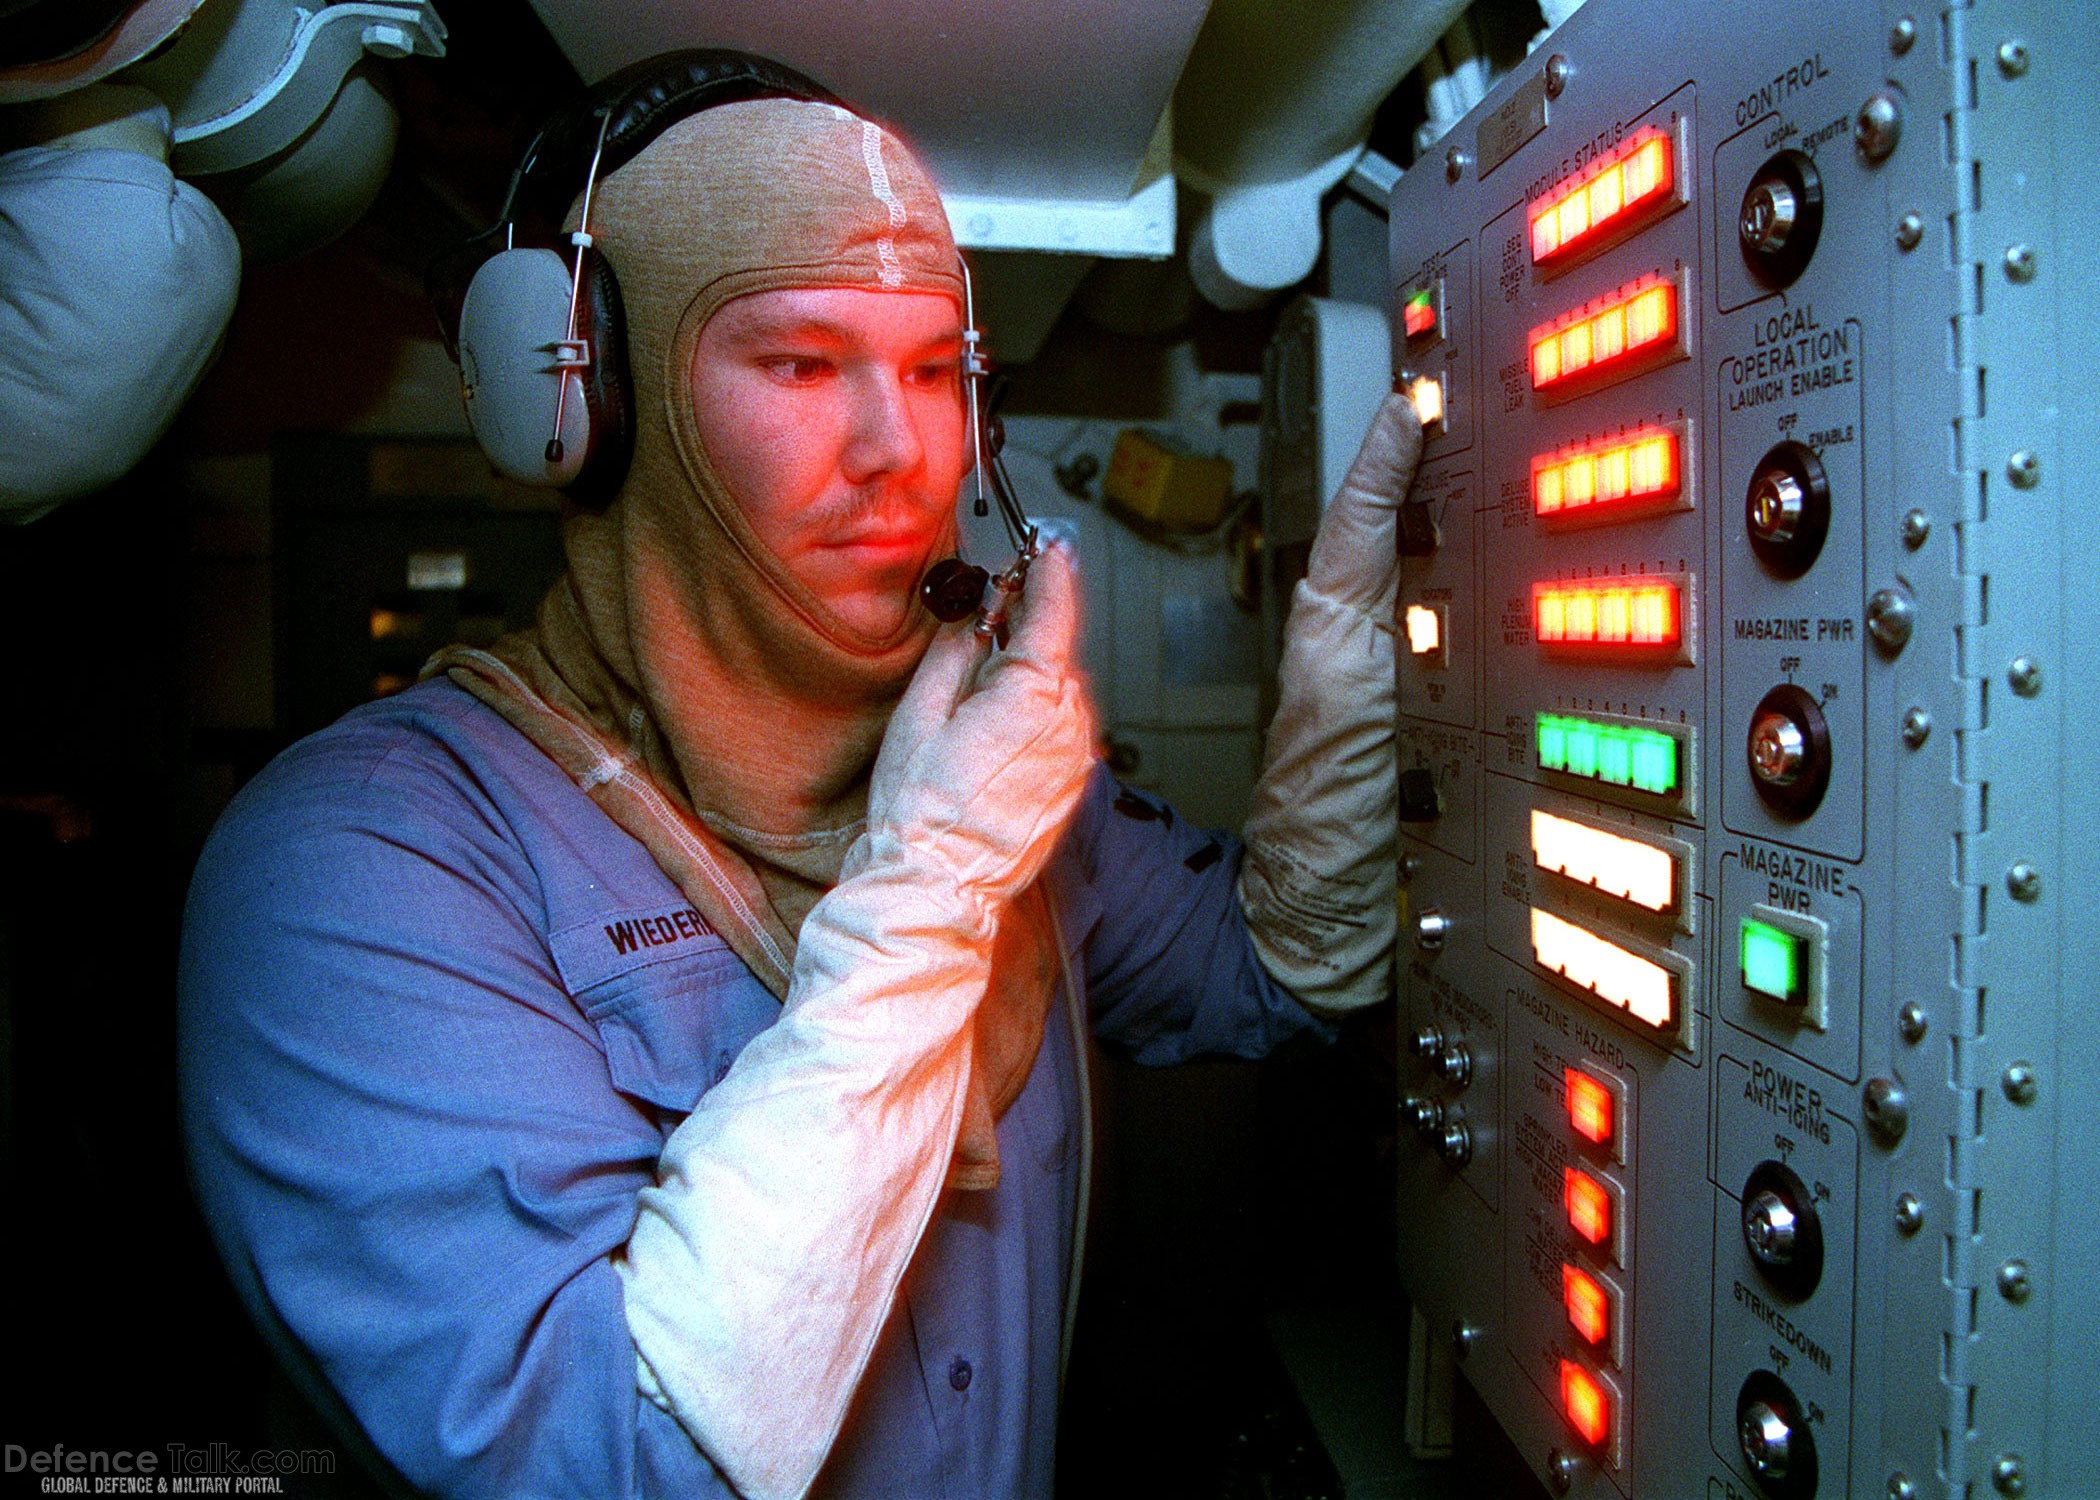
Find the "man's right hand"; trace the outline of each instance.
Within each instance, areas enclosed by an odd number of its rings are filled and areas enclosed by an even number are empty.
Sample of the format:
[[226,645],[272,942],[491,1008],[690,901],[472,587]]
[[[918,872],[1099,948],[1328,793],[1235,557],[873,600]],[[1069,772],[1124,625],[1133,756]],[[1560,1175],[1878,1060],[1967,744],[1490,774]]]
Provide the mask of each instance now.
[[1075,810],[1096,754],[1095,716],[1085,684],[1074,663],[1080,604],[1069,550],[1053,544],[1032,563],[1025,592],[1015,608],[1009,646],[993,653],[967,623],[941,628],[892,719],[872,774],[865,858],[849,862],[847,875],[867,861],[897,856],[932,860],[961,887],[992,903],[1008,901],[1034,879]]

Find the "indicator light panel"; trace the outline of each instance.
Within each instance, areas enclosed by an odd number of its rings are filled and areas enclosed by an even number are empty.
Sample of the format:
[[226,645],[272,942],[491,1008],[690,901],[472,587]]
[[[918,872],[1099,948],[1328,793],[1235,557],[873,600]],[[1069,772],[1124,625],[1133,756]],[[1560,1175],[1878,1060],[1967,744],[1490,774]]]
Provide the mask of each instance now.
[[1438,277],[1409,290],[1402,303],[1402,321],[1405,340],[1412,347],[1425,347],[1441,340],[1445,334],[1444,281]]
[[1580,1167],[1566,1166],[1564,1170],[1563,1210],[1569,1226],[1579,1240],[1617,1263],[1623,1263],[1622,1248],[1623,1233],[1620,1195],[1617,1188]]
[[1442,376],[1422,375],[1403,377],[1406,390],[1417,411],[1425,435],[1438,435],[1447,431],[1446,387]]
[[1580,1140],[1623,1163],[1625,1159],[1624,1133],[1620,1125],[1624,1118],[1624,1089],[1620,1081],[1593,1069],[1585,1063],[1564,1066],[1563,1075],[1565,1106],[1571,1128]]
[[1639,575],[1614,579],[1568,580],[1536,583],[1533,587],[1534,636],[1542,650],[1641,663],[1670,665],[1690,663],[1686,625],[1686,580],[1680,577]]
[[1682,727],[1674,730],[1635,723],[1619,723],[1576,715],[1540,712],[1535,715],[1535,745],[1539,769],[1588,782],[1629,789],[1672,800],[1683,800],[1686,790],[1685,770],[1689,760]]
[[1533,266],[1551,275],[1620,240],[1687,202],[1681,167],[1683,152],[1672,130],[1652,125],[1633,132],[1611,151],[1557,182],[1526,210]]
[[1620,1461],[1620,1414],[1617,1393],[1606,1379],[1573,1360],[1563,1358],[1560,1362],[1560,1390],[1562,1411],[1576,1434],[1607,1466],[1616,1469]]
[[1534,457],[1530,466],[1534,514],[1550,529],[1606,524],[1692,508],[1683,455],[1687,448],[1685,424],[1642,427],[1633,432]]
[[1571,1262],[1563,1262],[1563,1306],[1570,1326],[1600,1358],[1615,1364],[1619,1363],[1620,1331],[1619,1294],[1609,1281]]
[[1690,986],[1689,963],[1672,955],[1675,966],[1668,966],[1544,911],[1530,909],[1533,958],[1539,966],[1630,1019],[1662,1033],[1677,1035],[1681,1029],[1681,993]]
[[1681,277],[1649,274],[1532,330],[1528,336],[1530,377],[1533,390],[1550,402],[1686,356],[1683,283]]
[[1531,814],[1531,840],[1534,862],[1540,868],[1657,914],[1672,914],[1679,910],[1679,861],[1670,850],[1536,809]]
[[1428,666],[1444,666],[1447,661],[1446,611],[1445,607],[1411,604],[1405,607],[1403,622],[1410,653]]
[[1821,919],[1760,904],[1740,920],[1738,931],[1738,967],[1744,989],[1772,1005],[1763,1009],[1792,1017],[1801,1024],[1820,1031],[1827,1027],[1827,971],[1828,926]]

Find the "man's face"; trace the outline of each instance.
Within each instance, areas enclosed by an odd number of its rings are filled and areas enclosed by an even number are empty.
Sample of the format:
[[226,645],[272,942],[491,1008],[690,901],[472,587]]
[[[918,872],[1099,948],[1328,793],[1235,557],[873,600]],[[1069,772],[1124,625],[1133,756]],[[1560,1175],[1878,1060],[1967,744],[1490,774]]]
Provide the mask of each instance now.
[[760,542],[844,622],[871,637],[887,638],[901,626],[928,565],[953,550],[955,496],[967,463],[960,379],[960,321],[955,301],[935,292],[847,288],[786,288],[734,298],[712,315],[697,341],[691,374],[697,426],[708,457]]

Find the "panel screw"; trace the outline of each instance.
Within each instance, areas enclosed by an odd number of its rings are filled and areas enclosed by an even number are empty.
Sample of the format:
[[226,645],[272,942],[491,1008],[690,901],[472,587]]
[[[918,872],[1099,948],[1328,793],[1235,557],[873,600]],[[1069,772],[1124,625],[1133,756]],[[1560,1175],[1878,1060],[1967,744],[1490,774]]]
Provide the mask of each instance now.
[[1928,1018],[1922,1006],[1914,1001],[1903,1004],[1898,1013],[1899,1033],[1905,1042],[1914,1045],[1921,1041],[1927,1033],[1929,1026]]
[[1457,184],[1463,176],[1467,158],[1464,152],[1454,147],[1447,152],[1445,164],[1446,183]]
[[1892,588],[1875,591],[1867,602],[1867,626],[1870,634],[1883,649],[1892,653],[1901,650],[1911,636],[1914,623],[1914,608],[1907,597]]
[[1401,854],[1399,865],[1399,876],[1404,881],[1411,881],[1420,870],[1421,862],[1419,856],[1411,851]]
[[2038,1078],[2031,1064],[2024,1061],[2016,1061],[2007,1067],[2002,1079],[2002,1089],[2009,1101],[2019,1105],[2027,1105],[2034,1101],[2038,1093]]
[[1913,17],[1907,15],[1900,18],[1893,27],[1890,38],[1890,46],[1893,54],[1899,56],[1906,55],[1916,40],[1917,31]]
[[2032,489],[2039,483],[2041,465],[2038,458],[2032,451],[2022,449],[2010,454],[2007,463],[2007,474],[2014,486],[2021,489]]
[[1870,96],[1861,106],[1854,123],[1854,143],[1868,162],[1876,164],[1886,159],[1894,150],[1900,138],[1902,125],[1901,105],[1893,94],[1883,91]]
[[1931,530],[1931,520],[1923,510],[1915,508],[1906,513],[1901,522],[1900,536],[1905,546],[1913,551],[1920,548],[1929,537]]
[[2024,903],[2031,903],[2037,900],[2041,891],[2041,878],[2037,869],[2028,861],[2018,861],[2008,871],[2006,881],[2009,892],[2015,899]]
[[1930,713],[1921,707],[1912,707],[1905,714],[1902,729],[1902,734],[1905,744],[1912,749],[1920,748],[1927,740],[1931,731],[1932,723]]
[[1892,1473],[1887,1482],[1886,1491],[1889,1500],[1916,1500],[1918,1492],[1914,1483],[1903,1472]]
[[1916,212],[1906,212],[1899,220],[1896,228],[1895,239],[1899,249],[1906,252],[1913,250],[1921,243],[1923,232],[1923,220]]
[[1870,1131],[1883,1146],[1892,1148],[1903,1138],[1908,1126],[1908,1103],[1907,1094],[1900,1083],[1888,1078],[1876,1078],[1869,1081],[1862,1092],[1863,1111]]
[[1580,1457],[1555,1447],[1549,1452],[1546,1469],[1550,1485],[1555,1494],[1564,1496],[1570,1493],[1582,1467],[1582,1461]]
[[2014,244],[2006,250],[2003,261],[2004,270],[2008,279],[2016,283],[2027,283],[2033,279],[2036,269],[2035,257],[2031,248],[2024,244]]
[[2026,1489],[2022,1461],[2017,1454],[2008,1453],[2000,1457],[1992,1467],[1992,1481],[1995,1488],[2002,1494],[2016,1497],[2024,1494]]
[[2001,45],[1997,52],[1997,60],[2001,73],[2008,78],[2016,78],[2026,74],[2030,65],[2030,56],[2023,42],[2016,40],[2009,40]]
[[1564,55],[1556,53],[1550,56],[1546,63],[1544,75],[1545,89],[1548,98],[1558,98],[1564,91],[1570,72],[1568,62]]
[[1899,1195],[1894,1204],[1894,1221],[1898,1230],[1906,1236],[1913,1235],[1922,1227],[1924,1218],[1921,1202],[1914,1193],[1905,1192]]
[[2014,692],[2021,697],[2032,697],[2038,694],[2042,685],[2042,673],[2038,664],[2031,658],[2023,656],[2012,661],[2008,670],[2008,680]]
[[1476,1340],[1477,1330],[1469,1325],[1461,1318],[1454,1321],[1451,1333],[1451,1341],[1454,1355],[1460,1362],[1467,1358]]

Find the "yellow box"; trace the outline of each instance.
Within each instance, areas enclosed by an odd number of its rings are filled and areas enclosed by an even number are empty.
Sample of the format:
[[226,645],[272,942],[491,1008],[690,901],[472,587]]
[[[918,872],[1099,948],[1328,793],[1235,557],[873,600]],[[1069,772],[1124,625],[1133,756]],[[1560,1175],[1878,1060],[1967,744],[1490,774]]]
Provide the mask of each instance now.
[[1200,531],[1215,527],[1225,514],[1232,490],[1232,464],[1224,458],[1193,456],[1176,450],[1157,438],[1136,428],[1120,432],[1103,481],[1103,495],[1141,519],[1172,529]]

